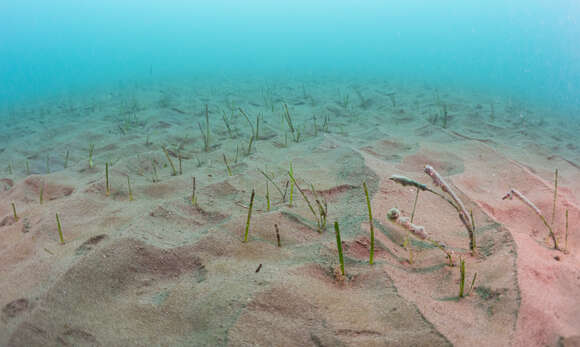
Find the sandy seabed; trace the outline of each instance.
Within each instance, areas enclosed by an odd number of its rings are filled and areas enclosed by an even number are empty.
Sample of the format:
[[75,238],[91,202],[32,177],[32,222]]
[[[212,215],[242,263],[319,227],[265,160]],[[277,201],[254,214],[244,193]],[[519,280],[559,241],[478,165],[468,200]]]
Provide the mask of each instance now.
[[[137,84],[91,95],[71,96],[5,110],[0,132],[0,346],[168,346],[172,345],[291,346],[559,346],[580,346],[580,194],[580,121],[506,97],[376,81],[311,81],[303,82],[224,81],[142,85]],[[441,191],[423,171],[426,164],[436,168],[474,216],[477,254],[470,254],[468,233],[451,205],[428,191],[419,194],[413,222],[453,252],[452,265],[442,250],[409,234],[386,218],[387,211],[396,206],[405,217],[412,213],[416,189],[390,181],[391,175],[403,175]],[[518,200],[501,200],[511,187],[519,190],[541,209],[563,250],[555,250],[547,228],[534,211]],[[368,184],[375,238],[374,265],[369,265],[370,231],[363,181]],[[346,276],[340,274],[334,222],[340,223]],[[327,204],[327,225],[320,231],[316,223],[321,211],[315,199]],[[460,259],[465,260],[465,296],[459,299]],[[247,241],[243,242],[252,189],[255,193]],[[298,185],[313,206],[314,214],[297,187],[289,183],[290,164]],[[552,220],[555,168],[559,171],[556,207]],[[64,244],[59,241],[56,213],[61,221]],[[192,204],[192,176],[195,180],[196,204]],[[277,244],[275,224],[279,230],[281,248]]]

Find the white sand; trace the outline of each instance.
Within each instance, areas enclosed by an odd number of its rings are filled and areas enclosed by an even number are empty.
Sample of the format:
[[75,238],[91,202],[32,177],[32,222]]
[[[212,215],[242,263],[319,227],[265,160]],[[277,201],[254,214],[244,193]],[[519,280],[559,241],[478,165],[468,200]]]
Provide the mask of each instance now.
[[[580,337],[580,235],[577,224],[580,219],[580,150],[576,141],[580,125],[549,110],[523,104],[512,98],[375,81],[311,81],[303,82],[217,81],[132,87],[93,95],[75,96],[14,108],[0,130],[0,279],[0,345],[24,346],[107,345],[378,345],[540,346],[575,345]],[[415,192],[388,179],[393,174],[405,175],[432,187],[431,179],[422,172],[425,164],[430,164],[450,182],[476,220],[478,256],[469,254],[467,233],[455,210],[440,198],[426,192],[420,194],[414,222],[455,252],[454,262],[466,259],[467,291],[476,272],[475,289],[459,300],[459,267],[448,265],[444,253],[419,240],[412,239],[413,264],[403,244],[406,235],[386,221],[386,211],[395,206],[410,216]],[[328,227],[319,234],[315,219],[298,190],[294,189],[292,208],[273,184],[268,184],[272,208],[267,212],[265,171],[284,192],[290,160],[297,180],[317,210],[310,182],[328,204]],[[554,169],[559,168],[559,190],[553,230],[564,248],[566,208],[569,212],[568,253],[554,250],[542,221],[521,202],[500,199],[513,186],[538,205],[551,223]],[[362,181],[370,186],[376,238],[375,265],[369,266],[369,224]],[[336,220],[340,222],[347,278],[339,275],[335,235],[331,224]],[[242,243],[251,189],[256,191],[247,244]],[[247,154],[252,131],[238,108],[244,109],[254,127],[260,115],[259,136]],[[205,152],[199,125],[206,129],[205,104],[210,122],[209,152]],[[161,146],[166,146],[177,172],[182,157],[182,173],[174,176]],[[61,217],[65,244],[59,244],[55,213]],[[287,104],[296,133],[290,133],[282,104]],[[110,163],[110,195],[106,196],[105,161]],[[191,206],[192,176],[196,177],[197,206]],[[277,248],[274,224],[279,225],[282,248]],[[93,168],[89,168],[89,145],[94,144]],[[133,201],[128,200],[127,175],[131,180]],[[223,160],[224,153],[233,173],[229,177]],[[14,202],[19,219],[14,219],[10,203]],[[444,121],[443,103],[449,112]],[[222,117],[229,121],[231,136]]]

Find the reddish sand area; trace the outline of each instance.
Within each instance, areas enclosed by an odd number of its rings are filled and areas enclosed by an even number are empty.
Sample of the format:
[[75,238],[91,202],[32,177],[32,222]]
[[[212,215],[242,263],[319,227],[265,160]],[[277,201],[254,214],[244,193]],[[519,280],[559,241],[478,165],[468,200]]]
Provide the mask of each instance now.
[[[175,100],[168,104],[136,108],[128,123],[111,116],[109,104],[92,110],[91,119],[71,121],[62,127],[34,118],[38,127],[31,135],[18,123],[4,130],[11,142],[0,150],[5,167],[0,182],[0,346],[345,346],[580,346],[580,155],[568,132],[578,134],[578,124],[565,126],[555,119],[523,121],[513,115],[511,104],[496,104],[496,115],[486,116],[475,100],[444,94],[449,103],[450,120],[434,120],[431,93],[400,93],[396,108],[391,94],[363,88],[370,102],[350,107],[315,96],[303,102],[298,87],[284,91],[294,96],[284,98],[297,129],[291,129],[284,107],[238,102],[250,116],[247,120],[234,107],[230,113],[211,92],[191,107]],[[468,231],[451,204],[436,194],[401,185],[389,178],[393,175],[405,176],[450,199],[424,171],[431,164],[460,199],[475,223],[476,252],[470,252]],[[395,206],[402,216],[410,217],[417,197],[412,223],[424,227],[429,239],[416,238],[386,216]],[[560,245],[557,251],[547,228],[534,210],[518,199],[501,199],[514,187],[541,211]],[[367,183],[373,216],[374,264],[370,265],[371,229],[363,183]],[[341,274],[334,222],[340,225],[345,273]],[[464,295],[460,298],[461,260],[465,263]],[[211,133],[206,147],[202,135],[208,122]],[[60,221],[64,243],[60,242],[56,213]],[[559,171],[555,203],[555,168]],[[96,144],[89,160],[89,144]],[[210,103],[207,116],[202,104]]]

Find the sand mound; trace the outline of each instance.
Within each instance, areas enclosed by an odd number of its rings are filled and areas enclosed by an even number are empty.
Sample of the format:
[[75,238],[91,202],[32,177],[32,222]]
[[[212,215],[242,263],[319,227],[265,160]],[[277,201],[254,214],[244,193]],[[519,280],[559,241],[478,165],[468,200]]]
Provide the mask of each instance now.
[[[165,298],[156,293],[165,287],[173,285],[183,277],[191,281],[203,281],[207,273],[200,259],[186,249],[162,250],[132,239],[122,239],[99,247],[73,266],[49,289],[38,307],[29,315],[22,318],[9,341],[9,345],[47,345],[80,344],[109,345],[131,337],[130,330],[137,326],[148,326],[149,333],[141,338],[148,340],[168,327],[169,322],[158,319],[151,320],[153,311],[146,302],[161,304]],[[16,313],[28,309],[28,299],[22,298],[5,306],[3,310],[8,318],[17,318]],[[83,253],[88,252],[87,246],[99,244],[97,236],[82,245]],[[181,313],[166,309],[169,316],[177,315]],[[108,323],[114,320],[115,324]]]
[[287,282],[282,286],[275,285],[270,289],[256,295],[228,334],[233,345],[254,344],[257,339],[261,345],[309,346],[332,345],[395,345],[446,346],[451,344],[427,323],[414,306],[409,304],[396,294],[396,290],[387,274],[378,270],[369,276],[357,277],[357,269],[349,269],[356,278],[356,284],[339,285],[318,266],[295,269],[296,283],[309,283],[308,287],[292,285]]

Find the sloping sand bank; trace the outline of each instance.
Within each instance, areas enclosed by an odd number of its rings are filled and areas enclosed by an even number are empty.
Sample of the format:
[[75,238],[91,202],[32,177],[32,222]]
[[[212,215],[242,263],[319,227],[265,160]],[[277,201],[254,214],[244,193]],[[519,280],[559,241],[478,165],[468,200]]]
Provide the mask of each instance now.
[[[0,153],[6,166],[0,184],[0,346],[124,345],[399,346],[534,346],[579,345],[580,333],[580,221],[578,149],[568,135],[578,124],[563,125],[552,119],[519,119],[511,101],[496,102],[493,118],[483,111],[477,96],[441,94],[449,104],[446,122],[427,87],[399,91],[395,102],[385,86],[344,87],[343,91],[359,90],[360,104],[334,97],[335,85],[285,86],[260,95],[251,83],[219,94],[209,87],[192,92],[140,90],[134,106],[122,95],[87,106],[80,101],[58,111],[22,111],[30,120],[5,125],[6,142]],[[453,252],[452,265],[443,251],[425,241],[411,237],[386,219],[387,211],[395,206],[407,217],[412,213],[416,191],[388,179],[393,174],[404,175],[436,189],[422,169],[431,164],[450,184],[475,218],[478,253],[471,255],[468,235],[455,210],[435,194],[420,192],[413,221]],[[501,200],[511,187],[520,190],[544,212],[565,252],[555,250],[540,218],[519,200]],[[370,232],[363,182],[367,182],[374,217],[375,263],[369,266]],[[333,221],[340,223],[346,277],[339,270]],[[318,231],[316,199],[328,203],[327,226]],[[459,298],[460,258],[466,262],[465,297]],[[247,242],[243,242],[252,188],[255,192]],[[295,179],[313,206],[312,211],[295,185],[289,184],[290,161]],[[553,224],[554,170],[559,169],[557,205]],[[55,214],[59,214],[65,243],[60,245]],[[295,129],[291,130],[283,104],[287,104]],[[192,204],[192,175],[195,179],[196,204]],[[109,164],[109,194],[104,163]],[[565,210],[568,214],[568,234],[566,242]],[[204,143],[208,123],[210,128],[208,144]],[[276,225],[279,230],[281,247],[277,246]],[[14,218],[11,203],[15,204],[18,218]],[[246,121],[238,108],[250,115]],[[59,118],[61,125],[48,121]]]

